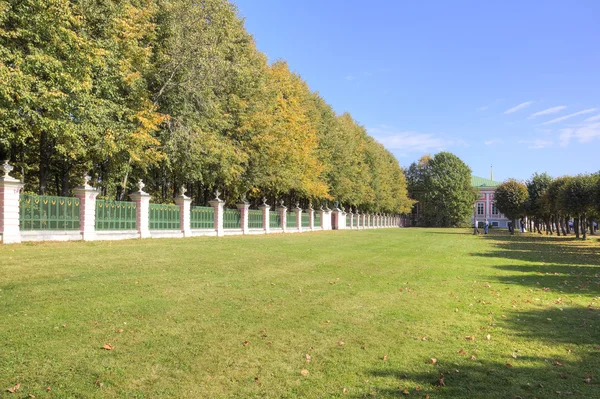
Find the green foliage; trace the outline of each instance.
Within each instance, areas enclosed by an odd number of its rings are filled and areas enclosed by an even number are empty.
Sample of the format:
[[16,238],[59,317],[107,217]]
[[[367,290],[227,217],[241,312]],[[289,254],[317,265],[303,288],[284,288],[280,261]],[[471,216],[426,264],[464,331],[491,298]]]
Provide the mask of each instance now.
[[232,203],[245,194],[256,204],[263,197],[304,203],[331,200],[366,211],[405,212],[410,208],[403,171],[393,155],[372,139],[348,114],[336,115],[330,106],[281,60],[269,65],[266,56],[258,51],[234,4],[224,0],[123,0],[0,0],[0,132],[0,155],[8,156],[24,175],[28,190],[68,195],[73,185],[80,184],[83,173],[90,173],[104,198],[123,199],[138,179],[144,179],[154,200],[168,202],[183,183],[197,203],[204,203],[218,187]]
[[450,152],[441,152],[432,157],[426,156],[421,158],[418,162],[411,165],[407,173],[408,185],[411,196],[420,202],[423,211],[421,223],[426,226],[432,226],[449,227],[466,225],[473,211],[473,203],[476,199],[476,192],[471,185],[471,169],[459,158]]
[[596,179],[591,175],[577,175],[568,179],[562,188],[559,198],[560,207],[568,214],[573,215],[585,215],[594,212],[594,197],[596,186]]
[[513,179],[512,178],[498,186],[494,194],[498,210],[508,218],[513,220],[521,216],[525,215],[525,209],[529,196],[527,186]]

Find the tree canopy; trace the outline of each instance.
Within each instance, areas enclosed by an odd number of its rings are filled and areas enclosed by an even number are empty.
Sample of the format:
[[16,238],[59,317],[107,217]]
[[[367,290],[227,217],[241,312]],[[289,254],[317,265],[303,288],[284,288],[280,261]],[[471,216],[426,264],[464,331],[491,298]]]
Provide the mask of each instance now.
[[245,197],[257,204],[262,197],[307,203],[339,200],[343,206],[375,212],[408,212],[412,203],[408,198],[404,172],[392,154],[367,134],[365,129],[348,114],[338,114],[282,59],[269,64],[265,55],[257,50],[253,37],[247,32],[235,6],[226,0],[125,0],[117,2],[110,0],[0,0],[0,77],[3,83],[0,93],[0,154],[17,166],[29,192],[68,195],[88,172],[104,197],[124,199],[139,178],[144,180],[155,201],[169,202],[183,184],[197,203],[205,203],[218,188],[230,203]]

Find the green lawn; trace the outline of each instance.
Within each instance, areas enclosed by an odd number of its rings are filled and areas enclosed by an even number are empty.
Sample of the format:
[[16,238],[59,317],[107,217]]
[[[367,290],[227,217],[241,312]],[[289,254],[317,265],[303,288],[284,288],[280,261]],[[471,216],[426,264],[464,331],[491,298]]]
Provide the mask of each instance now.
[[[36,244],[0,246],[0,397],[71,398],[299,398],[390,398],[399,396],[441,398],[499,398],[600,397],[600,244],[596,238],[585,243],[561,238],[530,235],[510,237],[498,231],[489,236],[474,236],[465,230],[429,229],[384,229],[261,236]],[[20,382],[20,387],[14,395],[6,391]],[[101,349],[107,343],[115,349]],[[438,386],[442,374],[445,386]]]

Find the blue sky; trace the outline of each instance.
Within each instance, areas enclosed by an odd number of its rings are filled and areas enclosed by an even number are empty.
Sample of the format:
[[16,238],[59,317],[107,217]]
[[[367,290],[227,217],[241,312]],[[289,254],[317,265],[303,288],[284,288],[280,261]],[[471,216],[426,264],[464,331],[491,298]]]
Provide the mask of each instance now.
[[236,4],[258,46],[271,60],[284,59],[339,113],[347,111],[379,141],[395,154],[402,166],[407,166],[424,154],[446,150],[455,153],[469,165],[476,176],[489,177],[491,163],[496,181],[510,178],[527,179],[534,172],[547,172],[554,176],[599,171],[600,167],[600,1],[443,1],[271,0],[238,0]]

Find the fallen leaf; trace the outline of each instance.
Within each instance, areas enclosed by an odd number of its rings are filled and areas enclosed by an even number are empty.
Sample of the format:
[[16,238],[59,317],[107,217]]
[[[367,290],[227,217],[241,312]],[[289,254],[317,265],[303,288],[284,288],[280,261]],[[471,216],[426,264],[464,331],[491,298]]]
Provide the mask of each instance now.
[[338,344],[338,346],[344,346],[345,343],[342,341],[340,341],[336,344]]
[[386,354],[384,354],[383,359],[385,361],[389,360],[388,359],[388,355]]
[[254,381],[258,383],[260,381],[259,377],[255,377],[254,380]]
[[348,394],[349,391],[348,390],[345,386],[343,389],[343,394]]
[[444,375],[442,373],[439,378],[438,383],[440,387],[445,387]]
[[410,393],[408,389],[406,387],[402,392],[403,395],[409,395]]
[[115,332],[119,333],[123,333],[125,331],[123,329],[119,329]]
[[505,365],[507,368],[511,368],[512,366],[513,365],[507,362]]
[[473,354],[470,358],[470,360],[476,360],[476,358]]
[[301,375],[303,376],[307,376],[309,373],[309,371],[305,369],[301,370]]
[[565,372],[564,372],[560,374],[560,377],[564,379],[566,379],[568,376],[569,375]]
[[421,387],[420,386],[416,386],[415,389],[416,391],[420,391],[421,389]]
[[112,350],[114,349],[114,345],[113,347],[112,345],[107,343],[108,344],[106,344],[101,348],[103,349],[108,350]]
[[491,339],[491,335],[489,334],[487,334],[486,339],[489,341]]
[[475,336],[465,336],[465,338],[466,340],[475,341]]
[[36,398],[36,396],[32,394],[29,394],[28,397],[31,398]]
[[437,359],[435,358],[431,358],[430,360],[430,364],[434,364],[433,365],[437,364]]
[[592,378],[592,376],[587,376],[584,380],[584,382],[589,384],[591,382]]
[[430,398],[429,394],[426,394],[425,399],[430,399]]
[[457,352],[462,355],[463,355],[467,353],[464,349],[462,349]]
[[306,354],[305,357],[307,363],[309,363],[311,360],[311,356],[308,354]]
[[562,363],[557,361],[558,360],[554,360],[553,364],[556,366],[563,366],[563,365]]
[[249,341],[244,341],[243,344],[243,346],[248,346],[249,345]]
[[19,389],[21,385],[22,384],[18,383],[16,385],[12,387],[7,389],[8,392],[13,393],[14,393],[19,390]]
[[423,337],[422,340],[423,341],[427,341],[427,337]]
[[45,390],[48,392],[51,391],[51,387],[49,386],[47,386]]

